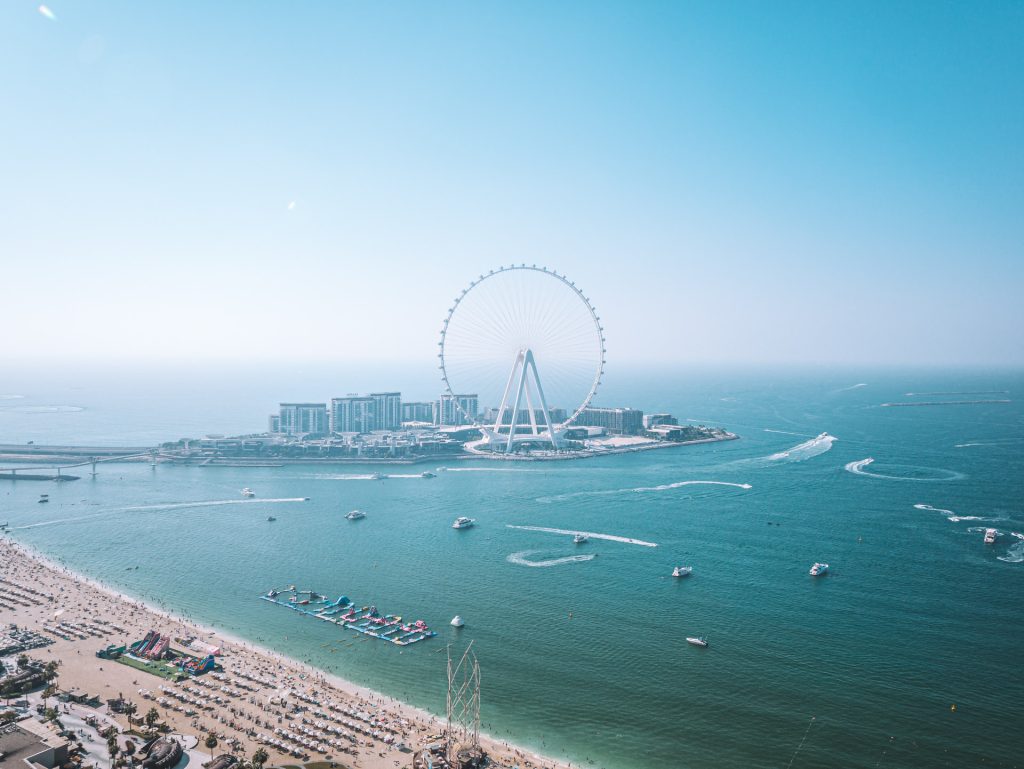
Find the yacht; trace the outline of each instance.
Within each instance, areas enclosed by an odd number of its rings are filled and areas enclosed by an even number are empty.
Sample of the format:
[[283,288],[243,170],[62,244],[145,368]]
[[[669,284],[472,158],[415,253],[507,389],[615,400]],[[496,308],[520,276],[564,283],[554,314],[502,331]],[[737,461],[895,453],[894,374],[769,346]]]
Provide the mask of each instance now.
[[255,497],[255,492],[248,487],[246,487],[241,490],[242,497],[246,498],[250,498]]
[[463,619],[460,615],[457,615],[451,620],[450,625],[454,627],[459,628],[464,627],[465,623]]
[[708,642],[706,637],[687,637],[686,640],[689,644],[700,647],[708,647]]
[[38,503],[47,503],[49,502],[49,498],[48,494],[41,494],[39,500],[38,498]]
[[587,542],[589,538],[586,534],[582,533],[576,533],[573,537],[573,543],[579,545]]
[[421,477],[424,478],[435,478],[436,474],[432,472],[428,471],[425,471],[421,473]]
[[825,575],[829,569],[829,565],[826,563],[821,563],[815,562],[809,571],[809,574],[816,577]]
[[351,510],[345,517],[347,519],[352,521],[357,520],[364,518],[366,514],[360,510]]
[[474,525],[475,519],[463,516],[461,516],[456,519],[452,525],[452,528],[457,529],[461,529],[470,527]]
[[993,528],[986,528],[984,535],[984,544],[994,544],[998,535],[998,531]]
[[692,572],[692,566],[677,566],[673,568],[672,576],[679,578],[689,576]]

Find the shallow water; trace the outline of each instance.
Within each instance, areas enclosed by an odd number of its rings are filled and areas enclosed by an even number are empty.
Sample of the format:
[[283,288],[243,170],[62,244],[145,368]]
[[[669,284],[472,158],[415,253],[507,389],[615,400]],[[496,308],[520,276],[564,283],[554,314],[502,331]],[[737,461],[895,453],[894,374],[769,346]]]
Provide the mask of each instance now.
[[[58,485],[2,482],[0,520],[10,520],[15,538],[126,591],[437,712],[444,706],[444,644],[475,640],[482,670],[484,730],[559,755],[604,766],[793,767],[840,766],[958,767],[1019,765],[1021,748],[1024,563],[1024,411],[1016,399],[1024,384],[1021,373],[847,373],[843,379],[758,372],[624,381],[602,403],[629,402],[733,430],[742,440],[579,461],[509,466],[462,462],[429,480],[396,466],[396,478],[369,482],[370,467],[291,466],[279,468],[105,466],[97,478]],[[293,583],[429,623],[440,637],[403,649],[313,621],[256,599],[261,592]],[[11,440],[116,441],[124,414],[86,390],[78,400],[46,392],[44,405],[74,404],[84,411],[7,411],[0,424]],[[216,412],[216,403],[157,399],[134,411],[126,443],[172,439],[205,414]],[[898,409],[878,407],[912,393],[981,390],[1009,390],[1010,404]],[[995,546],[984,546],[976,528],[979,517],[1002,533]],[[814,580],[806,572],[815,560],[832,564],[829,576]],[[477,526],[456,532],[449,524],[459,514],[477,518]],[[686,635],[708,635],[709,649],[687,646]],[[19,382],[20,406],[34,405],[31,387]],[[685,581],[670,578],[673,565],[695,567]],[[362,522],[343,519],[353,507],[368,512]],[[574,531],[592,532],[589,543],[573,545]],[[237,416],[230,411],[216,426],[228,432]],[[461,631],[447,625],[456,613],[467,620]],[[52,495],[50,505],[34,504],[41,490]],[[253,487],[258,498],[240,499],[243,486]]]

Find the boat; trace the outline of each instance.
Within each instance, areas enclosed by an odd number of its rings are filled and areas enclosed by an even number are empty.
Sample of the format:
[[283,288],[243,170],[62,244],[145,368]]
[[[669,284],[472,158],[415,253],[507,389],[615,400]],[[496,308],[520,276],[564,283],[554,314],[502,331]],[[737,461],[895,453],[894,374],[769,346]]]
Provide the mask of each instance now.
[[48,494],[41,494],[38,503],[47,503],[49,502],[49,498]]
[[457,529],[461,529],[470,527],[474,525],[475,519],[463,516],[459,516],[452,524],[452,528]]
[[277,520],[275,517],[271,516],[270,515],[267,519],[268,522],[273,522]]
[[383,480],[386,476],[378,472],[375,472],[370,475],[370,479],[373,480]]
[[242,497],[249,498],[255,497],[255,492],[248,487],[246,487],[241,490]]
[[366,514],[360,510],[351,510],[345,517],[349,520],[353,521],[365,518]]
[[421,473],[421,477],[424,478],[435,478],[436,474],[432,472],[428,471],[425,471]]
[[582,544],[587,542],[589,538],[586,534],[582,533],[576,533],[573,537],[573,544]]
[[451,620],[450,625],[458,628],[464,627],[465,623],[463,619],[460,615],[457,615]]
[[986,528],[984,535],[984,544],[994,544],[998,535],[998,531],[993,528]]
[[829,571],[829,566],[827,563],[823,563],[815,562],[809,571],[809,574],[816,577],[825,575]]
[[700,647],[705,648],[709,645],[706,637],[687,637],[686,640],[689,644]]
[[689,576],[692,572],[692,566],[677,566],[673,568],[672,576],[675,577],[680,578]]

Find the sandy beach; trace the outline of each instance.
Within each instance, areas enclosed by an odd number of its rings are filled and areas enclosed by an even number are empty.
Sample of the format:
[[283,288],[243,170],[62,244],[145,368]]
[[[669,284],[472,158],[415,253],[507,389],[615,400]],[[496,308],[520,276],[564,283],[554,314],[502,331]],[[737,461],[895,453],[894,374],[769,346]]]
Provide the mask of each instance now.
[[[137,721],[153,706],[174,732],[200,738],[213,731],[221,742],[215,753],[232,752],[249,758],[261,745],[270,755],[268,766],[318,760],[337,761],[339,765],[381,769],[412,764],[412,753],[399,748],[403,745],[416,750],[444,731],[444,722],[428,713],[253,644],[160,611],[69,570],[7,538],[0,538],[0,622],[34,630],[56,640],[54,644],[28,652],[33,659],[59,661],[59,689],[97,696],[103,703],[98,710],[106,714],[106,701],[120,696],[138,705]],[[221,671],[177,683],[115,661],[97,657],[95,652],[111,644],[128,644],[143,638],[151,629],[174,638],[192,638],[220,649]],[[483,736],[481,745],[498,766],[559,768],[567,765]],[[326,750],[313,750],[279,734],[283,731],[311,738]],[[126,716],[111,714],[123,729],[129,727]],[[271,740],[283,742],[289,749],[276,746]]]

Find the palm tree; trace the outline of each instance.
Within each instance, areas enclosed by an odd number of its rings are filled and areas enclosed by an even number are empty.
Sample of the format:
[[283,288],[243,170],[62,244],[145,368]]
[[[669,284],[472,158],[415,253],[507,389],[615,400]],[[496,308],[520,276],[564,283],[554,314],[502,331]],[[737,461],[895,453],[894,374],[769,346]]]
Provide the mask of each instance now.
[[259,747],[252,756],[251,762],[253,769],[261,769],[265,763],[269,758],[269,755],[263,747]]
[[204,745],[210,750],[210,754],[211,762],[213,759],[213,750],[217,747],[218,743],[217,737],[211,732],[204,741]]
[[47,702],[48,698],[52,697],[58,692],[55,686],[49,685],[43,690],[42,694],[44,710],[48,709],[47,708]]
[[17,666],[19,669],[27,666],[29,661],[27,654],[21,653],[17,658]]
[[46,664],[44,670],[45,678],[47,682],[54,680],[57,676],[58,663],[55,661],[51,661]]
[[133,702],[128,702],[124,705],[123,710],[127,717],[128,721],[129,730],[133,729],[132,728],[132,717],[137,711],[137,707]]
[[112,735],[108,740],[107,745],[112,764],[113,764],[120,750],[118,745],[116,736]]
[[146,724],[150,729],[154,728],[155,724],[159,719],[159,713],[155,707],[151,707],[146,714],[144,719]]
[[124,748],[124,753],[129,759],[130,764],[134,767],[133,755],[136,750],[136,745],[132,740],[128,740]]

